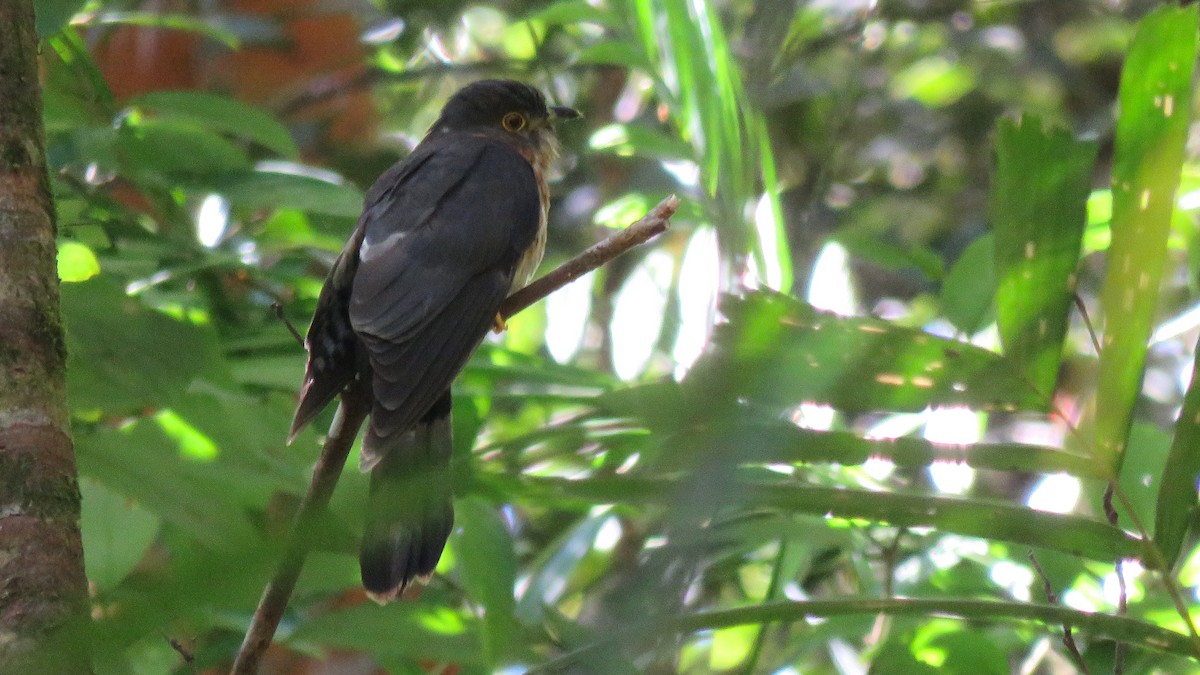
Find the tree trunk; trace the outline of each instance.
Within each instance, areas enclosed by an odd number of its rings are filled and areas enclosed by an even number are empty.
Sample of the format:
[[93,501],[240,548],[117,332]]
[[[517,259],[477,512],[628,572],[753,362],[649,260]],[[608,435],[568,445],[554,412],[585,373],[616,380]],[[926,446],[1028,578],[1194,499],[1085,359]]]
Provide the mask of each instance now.
[[32,0],[1,0],[0,5],[0,151],[0,672],[89,672],[87,641],[86,584],[79,526],[80,500],[66,399],[64,342],[59,310],[53,201],[49,189],[42,124],[42,105],[37,76],[37,47]]

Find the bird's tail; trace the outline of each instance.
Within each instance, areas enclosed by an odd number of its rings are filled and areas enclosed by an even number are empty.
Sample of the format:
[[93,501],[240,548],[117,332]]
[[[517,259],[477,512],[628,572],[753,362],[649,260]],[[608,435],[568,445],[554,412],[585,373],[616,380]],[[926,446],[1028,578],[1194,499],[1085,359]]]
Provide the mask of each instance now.
[[415,579],[431,575],[437,565],[453,525],[452,491],[450,465],[452,450],[450,415],[450,399],[448,391],[414,428],[387,440],[382,447],[370,448],[372,435],[369,430],[364,445],[363,468],[371,471],[370,490],[366,525],[360,553],[360,566],[363,584],[369,596],[381,604],[394,599]]

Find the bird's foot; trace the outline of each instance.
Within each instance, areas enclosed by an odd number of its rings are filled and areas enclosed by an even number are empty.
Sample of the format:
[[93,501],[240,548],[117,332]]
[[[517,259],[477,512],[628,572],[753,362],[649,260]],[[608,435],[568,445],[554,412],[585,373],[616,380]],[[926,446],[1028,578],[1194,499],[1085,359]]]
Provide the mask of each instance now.
[[492,329],[494,333],[499,334],[504,332],[507,328],[507,323],[505,317],[499,311],[494,317]]

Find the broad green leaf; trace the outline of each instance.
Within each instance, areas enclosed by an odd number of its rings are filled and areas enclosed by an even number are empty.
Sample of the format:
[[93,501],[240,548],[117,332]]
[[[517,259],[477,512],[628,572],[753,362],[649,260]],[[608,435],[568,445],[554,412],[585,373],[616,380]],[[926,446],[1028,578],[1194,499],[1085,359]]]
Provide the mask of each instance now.
[[1029,385],[1001,356],[974,346],[871,318],[848,318],[817,311],[810,306],[779,295],[757,293],[740,300],[730,299],[722,305],[722,312],[730,321],[715,332],[711,352],[699,361],[686,381],[700,392],[789,406],[807,401],[827,403],[839,409],[854,411],[891,410],[919,410],[932,405],[966,405],[978,409],[1008,409],[1038,406],[1039,398]]
[[149,113],[152,117],[165,120],[179,120],[196,124],[213,131],[238,136],[255,142],[287,158],[294,159],[298,157],[299,152],[286,127],[264,111],[227,96],[195,91],[158,91],[142,95],[132,101],[132,105]]
[[67,89],[81,100],[89,101],[98,109],[107,113],[115,112],[115,101],[114,96],[103,74],[92,57],[87,45],[76,30],[68,26],[48,39],[49,45],[65,68],[48,67],[48,86],[53,85],[57,88]]
[[1154,538],[1168,564],[1173,565],[1177,563],[1188,527],[1197,506],[1197,486],[1200,479],[1200,385],[1200,346],[1198,346],[1191,380],[1184,398],[1184,402],[1175,424],[1173,437],[1162,476],[1156,508]]
[[1032,386],[1048,400],[1054,390],[1075,284],[1075,272],[1087,217],[1086,206],[1098,144],[1077,140],[1069,131],[1044,128],[1040,119],[1030,116],[1017,121],[1001,120],[998,131],[996,175],[989,209],[994,229],[997,322],[1005,356],[1027,376]]
[[609,27],[616,27],[618,23],[617,18],[611,11],[595,6],[584,0],[559,0],[544,7],[536,10],[526,16],[526,21],[539,21],[549,25],[563,25],[581,23],[594,23]]
[[[770,482],[731,479],[724,487],[723,494],[713,494],[711,499],[725,503],[735,493],[746,507],[770,508],[849,520],[860,519],[903,527],[935,527],[941,531],[1061,551],[1096,560],[1109,561],[1122,557],[1140,557],[1144,544],[1120,529],[1090,518],[1037,511],[1021,506],[989,500],[889,493]],[[688,487],[688,481],[672,479],[619,477],[577,479],[526,477],[517,486],[504,477],[488,476],[487,480],[503,485],[509,490],[523,492],[526,498],[582,505],[593,503],[670,504]]]
[[84,479],[79,482],[82,499],[81,530],[83,539],[87,578],[102,592],[111,589],[121,582],[141,559],[154,539],[159,527],[159,518],[130,499],[114,492],[96,480]]
[[141,508],[180,528],[191,537],[214,549],[229,550],[241,541],[258,537],[245,512],[251,506],[260,507],[270,498],[272,485],[264,481],[256,492],[247,495],[246,486],[238,486],[229,478],[237,476],[238,471],[221,465],[201,464],[185,458],[174,441],[161,431],[152,420],[142,420],[119,429],[99,428],[75,436],[80,473],[98,480],[111,490],[135,501]]
[[1191,108],[1192,79],[1197,53],[1197,5],[1181,8],[1164,5],[1145,17],[1139,25],[1122,74],[1114,153],[1112,237],[1102,298],[1105,320],[1094,428],[1098,460],[1118,471],[1129,429],[1133,406],[1140,391],[1142,372],[1166,258],[1166,245],[1187,135]]
[[992,236],[986,235],[973,241],[959,257],[944,280],[941,294],[943,313],[961,333],[972,335],[980,331],[987,323],[991,313],[996,292],[996,271],[993,263],[994,241]]
[[563,672],[576,663],[587,663],[631,639],[645,639],[672,634],[705,631],[736,625],[799,622],[813,623],[814,617],[826,620],[844,616],[875,615],[926,617],[930,616],[953,617],[977,624],[984,621],[1009,622],[1029,622],[1059,629],[1065,624],[1092,634],[1121,640],[1141,648],[1195,658],[1195,648],[1189,637],[1146,621],[1098,612],[1077,610],[1060,605],[968,599],[922,598],[841,598],[834,600],[779,601],[725,609],[707,610],[677,616],[665,621],[658,618],[653,626],[637,625],[612,632],[530,671],[538,674]]
[[744,464],[809,463],[826,462],[846,466],[859,465],[873,458],[886,459],[901,467],[923,468],[937,461],[962,462],[974,468],[1033,473],[1068,473],[1076,477],[1103,479],[1105,474],[1091,458],[1052,448],[1013,443],[954,445],[935,443],[916,437],[904,437],[892,439],[867,439],[853,433],[838,431],[816,431],[802,428],[782,420],[750,420],[742,418],[725,428],[702,427],[659,440],[652,435],[647,442],[662,445],[661,456],[653,466],[663,470],[683,470],[691,460],[688,448],[719,447],[738,448],[737,459]]
[[108,276],[100,276],[84,282],[64,285],[62,289],[62,306],[68,351],[68,385],[72,407],[76,410],[98,409],[112,415],[124,414],[143,407],[166,407],[190,385],[195,378],[206,372],[220,373],[223,367],[218,352],[215,332],[210,328],[174,319],[147,307],[138,299],[130,297]]
[[479,623],[447,607],[425,602],[403,602],[380,606],[366,604],[324,613],[299,625],[287,639],[287,643],[300,648],[310,644],[359,650],[368,653],[398,669],[407,666],[406,673],[417,661],[426,660],[463,666],[481,665],[481,653],[478,639]]
[[117,151],[125,170],[138,175],[151,172],[182,177],[221,174],[250,170],[250,161],[245,151],[219,134],[188,122],[169,120],[144,120],[123,125],[118,132]]
[[913,644],[918,650],[923,649],[938,655],[939,662],[937,672],[943,675],[1007,675],[1011,672],[1005,654],[987,633],[979,630],[964,630],[956,625],[957,630],[942,632],[919,647]]
[[514,589],[516,581],[517,564],[512,537],[493,506],[476,496],[456,500],[455,507],[456,528],[453,537],[454,551],[460,567],[463,584],[471,598],[484,609],[483,632],[483,644],[486,661],[494,666],[502,662],[503,657],[511,653],[516,627],[514,620]]
[[356,219],[363,207],[363,194],[351,184],[343,182],[333,182],[302,173],[305,167],[297,167],[296,172],[285,172],[273,170],[260,170],[232,173],[206,184],[207,188],[220,193],[235,206],[257,209],[285,208]]

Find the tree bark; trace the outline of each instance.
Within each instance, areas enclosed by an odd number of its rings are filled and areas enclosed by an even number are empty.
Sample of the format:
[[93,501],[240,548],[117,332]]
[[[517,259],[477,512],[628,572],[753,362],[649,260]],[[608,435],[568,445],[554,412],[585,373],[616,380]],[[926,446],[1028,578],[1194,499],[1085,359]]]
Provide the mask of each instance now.
[[0,672],[90,672],[87,638],[86,587],[80,531],[80,499],[66,397],[64,338],[60,319],[53,204],[48,181],[37,65],[37,47],[32,0],[0,0],[0,161]]

